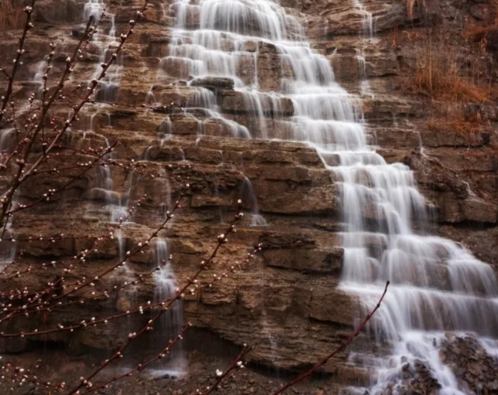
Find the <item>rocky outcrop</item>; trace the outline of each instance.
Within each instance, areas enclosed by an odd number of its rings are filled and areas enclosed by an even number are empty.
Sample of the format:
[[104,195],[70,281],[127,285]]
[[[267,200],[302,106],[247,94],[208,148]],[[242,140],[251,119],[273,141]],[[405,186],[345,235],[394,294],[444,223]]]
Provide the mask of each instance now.
[[443,345],[440,351],[442,361],[449,366],[456,376],[464,385],[469,393],[477,393],[498,394],[498,380],[496,376],[496,372],[498,368],[498,361],[480,344],[478,340],[470,336],[461,337],[448,334],[447,338],[443,341]]
[[[338,234],[343,228],[333,175],[325,169],[315,150],[300,143],[238,138],[231,124],[198,109],[184,112],[202,88],[212,96],[226,119],[234,120],[254,131],[263,121],[268,129],[284,132],[283,122],[294,113],[293,103],[285,98],[277,105],[269,99],[259,113],[252,111],[232,80],[216,78],[192,80],[179,60],[167,57],[172,17],[163,3],[153,0],[147,18],[126,48],[116,104],[90,104],[66,142],[81,147],[102,147],[108,142],[120,141],[114,153],[117,162],[132,159],[141,164],[133,171],[116,165],[111,171],[114,202],[145,200],[133,215],[132,223],[123,224],[121,246],[114,240],[106,240],[73,275],[89,277],[113,265],[124,251],[154,232],[164,214],[187,180],[192,186],[182,210],[160,237],[169,238],[174,270],[180,283],[187,278],[214,247],[216,236],[224,231],[238,199],[242,198],[247,216],[211,269],[201,276],[202,291],[184,299],[185,319],[237,345],[249,343],[255,347],[249,358],[254,365],[292,371],[315,362],[317,357],[343,343],[359,317],[358,299],[338,289],[343,255]],[[427,98],[406,95],[399,87],[400,79],[410,73],[418,53],[412,46],[403,47],[392,44],[392,30],[410,34],[424,29],[422,13],[409,20],[402,1],[365,2],[365,7],[374,13],[378,37],[365,41],[358,37],[363,15],[347,0],[308,1],[286,0],[280,3],[306,22],[316,50],[324,54],[334,66],[336,77],[350,92],[361,93],[357,49],[364,48],[367,76],[373,95],[364,95],[363,106],[370,137],[388,162],[402,162],[410,166],[435,215],[434,231],[466,245],[479,257],[495,266],[498,261],[497,218],[498,168],[495,131],[480,131],[463,136],[457,132],[433,132],[425,126],[429,116]],[[20,264],[37,266],[55,260],[65,261],[92,247],[88,237],[109,233],[109,207],[99,185],[101,174],[96,170],[80,176],[58,199],[14,217],[12,226],[16,234]],[[21,99],[40,87],[33,80],[37,63],[48,51],[51,40],[58,44],[53,77],[62,72],[66,51],[74,46],[79,33],[74,24],[82,23],[84,0],[65,2],[63,8],[51,0],[41,0],[16,93]],[[153,298],[155,284],[150,276],[139,288],[138,294],[121,292],[108,299],[94,300],[89,292],[80,296],[86,301],[81,309],[63,309],[43,318],[46,328],[101,314],[126,311],[136,295],[140,304]],[[7,352],[22,352],[42,342],[62,343],[75,350],[111,349],[128,335],[117,323],[106,326],[89,327],[72,335],[64,333],[6,344]],[[495,392],[492,361],[486,356],[481,364],[481,349],[463,344],[456,338],[442,348],[449,365],[474,392],[479,389],[477,383],[485,381],[490,394]],[[257,64],[243,61],[240,67],[257,67],[263,92],[275,90],[283,72],[276,48],[266,43],[254,43],[253,49],[261,52]],[[341,353],[323,368],[339,384],[350,385],[369,380],[365,371],[347,362],[347,353]],[[436,391],[438,387],[423,364],[406,365],[406,393]],[[20,197],[28,203],[38,198],[41,191],[62,185],[76,173],[67,172],[61,177],[36,176],[23,186]],[[72,90],[79,81],[87,81],[99,63],[99,49],[91,46],[73,75],[67,95],[68,103],[78,99]],[[235,261],[242,262],[250,246],[261,242],[265,248],[261,255],[212,287],[208,287],[213,275],[228,272]],[[118,30],[124,29],[139,1],[111,2]],[[250,226],[254,208],[242,190],[249,179],[268,227]],[[152,269],[153,254],[150,250],[130,260],[131,272],[142,275]],[[21,280],[36,289],[53,280],[58,270],[45,270]],[[6,53],[15,53],[17,31],[1,32],[1,48]],[[124,281],[126,273],[120,272],[97,288],[101,291]],[[73,164],[89,159],[82,154],[57,157],[58,163]],[[471,15],[482,20],[484,1],[470,4]],[[494,105],[483,109],[493,127],[498,119]],[[368,334],[361,334],[359,352],[370,352]],[[53,109],[52,116],[61,117],[65,114],[62,104]],[[452,2],[446,2],[444,18],[451,19]],[[18,288],[22,281],[14,279],[5,287]],[[54,244],[49,239],[63,233],[65,239]],[[382,241],[372,240],[372,248],[383,249]],[[20,327],[26,323],[17,322],[9,331]]]
[[432,377],[430,370],[423,361],[418,360],[413,363],[406,362],[402,367],[401,378],[401,383],[395,386],[394,383],[382,393],[387,395],[395,393],[404,394],[422,393],[429,394],[438,394],[441,388],[441,384],[437,380]]

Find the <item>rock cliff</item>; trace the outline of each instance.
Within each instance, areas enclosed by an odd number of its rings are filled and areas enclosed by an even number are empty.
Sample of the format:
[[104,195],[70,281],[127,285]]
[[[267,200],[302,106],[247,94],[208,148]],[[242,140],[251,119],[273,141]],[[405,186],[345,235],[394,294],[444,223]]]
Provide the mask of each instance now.
[[[234,88],[234,81],[209,77],[188,85],[189,75],[174,59],[167,58],[173,22],[180,12],[167,1],[152,0],[144,22],[138,25],[120,60],[119,88],[106,100],[103,88],[94,105],[88,105],[64,143],[77,148],[102,147],[118,141],[112,160],[124,166],[111,166],[112,205],[102,186],[103,172],[97,169],[78,177],[59,198],[16,215],[11,226],[17,240],[17,262],[23,266],[68,260],[93,245],[87,238],[107,233],[115,207],[130,207],[143,197],[140,205],[120,231],[120,242],[106,239],[71,276],[89,278],[113,265],[123,253],[154,232],[185,182],[192,184],[184,205],[161,237],[168,240],[173,269],[179,284],[195,271],[202,259],[214,248],[217,235],[223,233],[239,198],[247,215],[211,269],[200,278],[206,284],[244,258],[252,245],[263,243],[261,255],[232,274],[184,300],[184,317],[199,331],[189,337],[190,348],[204,350],[207,332],[236,345],[249,344],[255,347],[249,358],[255,368],[289,373],[310,365],[325,351],[339,347],[360,319],[358,298],[338,289],[343,255],[339,233],[344,227],[335,181],[314,148],[303,143],[266,140],[261,125],[274,132],[282,126],[277,120],[294,115],[293,102],[284,100],[277,109],[270,102],[256,112]],[[497,269],[498,255],[497,203],[498,171],[496,122],[498,114],[493,97],[483,102],[459,104],[465,113],[460,124],[479,118],[471,130],[434,127],[434,119],[444,119],[431,98],[405,89],[418,67],[429,36],[436,30],[446,37],[447,54],[458,52],[458,64],[483,69],[492,93],[496,82],[495,62],[491,39],[486,50],[463,33],[470,22],[475,28],[491,24],[486,17],[496,11],[493,4],[484,0],[426,2],[428,6],[416,5],[412,16],[402,0],[364,1],[363,5],[374,17],[376,36],[368,39],[359,34],[366,18],[352,0],[281,0],[281,5],[305,25],[314,49],[324,55],[333,66],[336,79],[345,89],[361,98],[368,135],[388,163],[403,162],[411,168],[434,216],[431,232],[464,244],[477,257]],[[34,76],[51,43],[57,44],[52,79],[61,74],[66,54],[72,50],[83,29],[86,0],[39,0],[15,94],[21,101],[41,86]],[[6,352],[17,353],[42,348],[44,343],[63,344],[72,356],[113,348],[129,335],[118,323],[76,331],[4,343]],[[156,285],[148,276],[135,293],[120,292],[107,300],[93,300],[89,291],[83,295],[90,300],[77,309],[65,307],[42,318],[46,328],[103,314],[127,311],[131,305],[153,299]],[[269,44],[254,42],[244,50],[259,52],[256,64],[250,59],[238,65],[249,78],[257,70],[262,91],[274,91],[286,70],[280,66],[276,49]],[[348,349],[329,362],[324,369],[333,383],[345,386],[368,386],[369,373],[354,362]],[[74,87],[91,79],[100,61],[102,44],[95,39],[85,52],[66,90],[67,103],[77,102]],[[199,86],[212,93],[221,114],[252,131],[255,138],[233,137],[233,126],[203,111],[183,111],[184,107],[198,99]],[[101,27],[106,34],[123,31],[141,3],[137,0],[110,1],[108,11],[116,16],[112,23],[106,19]],[[68,172],[64,177],[36,176],[21,188],[19,199],[31,203],[46,189],[59,187],[77,173]],[[121,272],[97,289],[103,290],[128,278],[149,272],[154,262],[154,248],[129,260],[129,272]],[[34,289],[54,279],[58,271],[50,269],[2,285],[3,291],[27,285]],[[19,29],[0,30],[0,41],[5,65],[16,49]],[[358,354],[383,353],[368,333],[362,333],[351,350]],[[493,362],[485,358],[487,371],[472,372],[472,365],[458,373],[474,391],[477,378],[488,374]],[[461,365],[458,340],[450,338],[443,349],[456,370]],[[407,366],[407,380],[429,381],[425,366]],[[69,166],[91,158],[64,153],[53,160]],[[49,115],[60,118],[65,117],[65,103],[59,103]],[[372,237],[370,248],[384,250],[383,241]],[[50,239],[63,233],[63,242],[52,243]],[[194,28],[200,23],[194,16],[188,23]],[[366,219],[373,215],[366,206],[362,213]],[[8,330],[23,326],[25,322],[15,322]],[[132,158],[137,164],[133,170],[127,165]],[[492,383],[487,387],[490,394],[497,389]]]

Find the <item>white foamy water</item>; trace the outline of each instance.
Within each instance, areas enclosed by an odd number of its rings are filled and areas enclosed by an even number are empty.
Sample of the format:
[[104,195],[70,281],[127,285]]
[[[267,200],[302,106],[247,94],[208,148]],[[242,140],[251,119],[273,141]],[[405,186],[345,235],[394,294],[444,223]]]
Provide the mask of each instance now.
[[[442,385],[441,394],[460,394],[458,383],[453,374],[439,359],[437,339],[446,330],[471,331],[488,338],[498,338],[498,290],[496,278],[490,266],[478,260],[463,247],[449,240],[424,234],[427,217],[426,201],[418,190],[412,172],[402,163],[388,164],[370,145],[362,120],[361,103],[335,82],[333,71],[328,60],[312,50],[299,21],[293,16],[286,14],[278,4],[268,0],[235,0],[230,2],[219,0],[179,0],[170,7],[177,20],[170,47],[170,56],[163,60],[185,69],[193,80],[205,77],[220,77],[233,79],[235,90],[244,96],[246,109],[259,119],[255,127],[244,134],[232,123],[235,137],[245,134],[261,138],[303,141],[316,148],[339,187],[345,228],[341,235],[345,254],[340,288],[360,297],[365,312],[375,306],[387,280],[392,283],[384,302],[372,322],[377,339],[393,343],[392,355],[377,366],[372,391],[379,394],[391,382],[395,394],[400,383],[399,372],[405,360],[420,360],[428,365],[432,375]],[[273,48],[281,71],[276,91],[266,92],[262,83],[265,77],[257,68],[262,48]],[[206,89],[200,89],[194,106],[207,108],[214,117],[222,118],[214,94]],[[287,118],[279,117],[284,98],[293,102],[294,116]],[[364,30],[373,35],[373,20],[358,1],[354,3],[365,16]]]

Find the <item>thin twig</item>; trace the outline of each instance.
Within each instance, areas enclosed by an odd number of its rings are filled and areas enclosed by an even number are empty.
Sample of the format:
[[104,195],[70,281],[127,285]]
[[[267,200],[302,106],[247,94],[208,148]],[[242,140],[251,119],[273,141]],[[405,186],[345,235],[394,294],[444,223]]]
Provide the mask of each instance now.
[[31,20],[33,12],[33,8],[35,4],[36,0],[32,0],[30,5],[24,8],[27,15],[25,24],[19,46],[14,63],[13,69],[10,75],[6,72],[4,72],[8,79],[8,83],[7,90],[5,94],[2,98],[2,106],[0,110],[0,123],[2,120],[4,115],[11,96],[13,90],[13,86],[16,74],[21,64],[21,58],[25,51],[24,47],[28,31],[33,27]]
[[[242,361],[243,357],[253,349],[253,347],[245,345],[241,351],[224,372],[216,371],[216,379],[215,383],[211,386],[206,387],[206,388],[202,395],[208,395],[215,390],[219,389],[219,386],[223,380],[227,377],[232,370],[244,368],[244,365]],[[195,394],[202,394],[198,389]]]
[[213,261],[221,247],[223,245],[228,242],[227,236],[235,230],[235,223],[239,221],[243,216],[241,212],[241,201],[239,201],[239,206],[238,211],[229,225],[225,233],[219,235],[217,241],[217,245],[207,260],[201,261],[200,267],[192,278],[188,278],[185,284],[181,289],[177,289],[175,297],[167,303],[163,303],[162,309],[137,332],[130,334],[126,343],[122,346],[108,359],[103,362],[91,375],[86,378],[82,378],[81,383],[67,394],[69,395],[78,394],[80,389],[83,387],[91,388],[92,385],[91,380],[100,372],[115,360],[124,356],[123,351],[127,349],[134,340],[149,331],[153,330],[153,325],[177,300],[182,299],[190,286],[197,283],[197,279],[202,272],[208,268],[209,264]]
[[87,394],[95,391],[101,389],[107,389],[109,385],[124,378],[131,377],[134,373],[143,371],[146,368],[151,364],[165,357],[170,351],[173,346],[179,341],[183,340],[183,336],[187,329],[192,326],[191,322],[186,325],[182,329],[175,338],[169,341],[167,346],[163,349],[155,356],[144,363],[138,364],[136,368],[132,369],[121,375],[114,377],[110,380],[104,383],[94,387],[93,387],[82,394]]
[[[110,153],[117,143],[113,143],[112,145],[107,148],[104,152],[100,154],[92,161],[87,164],[82,171],[70,179],[70,180],[60,187],[56,189],[52,189],[48,190],[45,194],[34,201],[28,204],[20,204],[15,208],[13,208],[7,212],[7,217],[17,212],[25,210],[31,208],[36,205],[44,201],[50,200],[52,196],[63,191],[79,179],[90,170],[94,168],[97,164],[100,161],[109,153]],[[78,168],[81,168],[81,166],[74,166]]]

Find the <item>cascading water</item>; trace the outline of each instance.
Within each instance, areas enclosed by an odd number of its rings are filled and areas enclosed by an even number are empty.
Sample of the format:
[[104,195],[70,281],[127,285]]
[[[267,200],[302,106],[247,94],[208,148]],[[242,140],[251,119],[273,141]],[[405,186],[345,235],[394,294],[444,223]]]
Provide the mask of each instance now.
[[[6,227],[0,243],[0,271],[2,271],[5,266],[13,262],[16,256],[17,248],[16,242],[10,241],[14,236],[11,229],[11,220],[9,220]],[[0,132],[0,161],[4,161],[4,156],[7,156],[11,153],[15,146],[15,141],[16,133],[15,129],[5,129]],[[17,202],[13,201],[12,205],[14,206]]]
[[[266,138],[268,130],[266,119],[267,113],[280,112],[280,95],[270,94],[263,94],[258,90],[257,59],[255,43],[261,39],[258,35],[250,38],[251,28],[250,19],[254,18],[257,23],[262,22],[258,28],[266,30],[264,35],[271,39],[283,39],[282,28],[287,24],[285,15],[275,13],[271,2],[258,1],[258,10],[251,10],[252,15],[243,16],[244,10],[238,2],[213,3],[201,2],[197,4],[188,0],[181,0],[174,3],[171,8],[176,16],[176,22],[170,46],[170,55],[163,59],[163,64],[171,63],[186,68],[192,80],[188,84],[195,85],[197,80],[207,76],[224,77],[233,80],[235,88],[243,95],[247,110],[252,112],[259,120],[258,137]],[[210,118],[218,119],[228,125],[234,137],[251,137],[248,128],[221,116],[214,92],[201,87],[187,104],[187,107],[204,109]],[[300,26],[296,24],[292,27],[298,35],[303,36]],[[250,76],[243,70],[247,65],[253,72]],[[218,15],[221,11],[225,16]],[[224,17],[230,15],[229,19]]]
[[363,96],[367,96],[374,97],[371,88],[370,83],[367,76],[367,71],[365,53],[364,48],[356,49],[356,56],[358,63],[359,74],[360,88],[360,92]]
[[363,18],[362,23],[362,34],[367,37],[371,38],[373,37],[375,28],[374,27],[374,19],[373,14],[365,9],[365,7],[360,0],[353,0],[353,6],[357,9],[358,9]]
[[266,226],[268,225],[266,221],[263,216],[259,213],[258,202],[251,181],[245,176],[242,184],[241,193],[243,203],[251,210],[251,226],[255,227],[260,226]]
[[[96,95],[96,101],[101,102],[115,102],[117,99],[117,95],[121,78],[121,74],[123,67],[123,58],[121,52],[117,59],[107,72],[105,77],[100,79]],[[119,45],[116,40],[115,15],[106,11],[106,16],[109,20],[110,25],[107,34],[100,32],[94,35],[92,43],[99,48],[100,56],[99,63],[95,71],[93,78],[97,78],[102,69],[102,65],[109,61],[114,49]],[[104,12],[106,5],[104,0],[88,0],[84,7],[84,18],[85,24],[92,16],[96,22],[101,18]]]
[[[17,242],[11,240],[15,240],[15,236],[12,227],[12,218],[9,218],[2,236],[0,244],[0,271],[4,269],[5,266],[13,262],[17,254]],[[17,140],[19,137],[16,128],[5,128],[0,131],[0,163],[2,163],[14,150],[17,144]],[[37,89],[35,94],[39,92],[43,82],[43,74],[47,64],[47,61],[42,61],[37,64],[36,69],[31,81]],[[18,112],[18,118],[25,114],[26,110],[29,108],[29,104],[26,104],[17,110]],[[13,198],[11,205],[13,207],[17,205],[17,193]]]
[[373,14],[365,9],[364,5],[358,0],[353,0],[354,7],[357,8],[362,16],[362,25],[360,31],[360,35],[363,39],[361,43],[361,48],[356,49],[356,57],[358,62],[360,89],[361,94],[365,96],[373,96],[369,82],[367,77],[367,73],[365,51],[366,42],[374,38],[375,33],[374,20]]
[[44,78],[43,78],[46,72],[47,66],[47,62],[48,61],[44,60],[38,63],[36,68],[36,72],[33,78],[33,82],[37,87],[38,92],[35,92],[40,96],[41,96],[41,92],[43,88],[44,82]]
[[[90,199],[103,200],[109,213],[109,219],[111,223],[118,223],[128,217],[128,201],[133,181],[132,175],[125,180],[126,192],[120,193],[115,190],[112,175],[112,170],[110,166],[104,163],[96,168],[94,185],[90,192]],[[90,17],[94,19],[94,24],[101,19],[105,13],[102,26],[109,22],[107,27],[100,27],[94,36],[92,42],[99,50],[99,61],[92,78],[96,78],[100,75],[103,65],[108,62],[118,44],[116,40],[115,15],[107,11],[105,0],[87,0],[83,12],[83,19],[86,24]],[[107,71],[105,77],[99,80],[95,98],[97,103],[102,102],[111,103],[116,101],[121,77],[123,55],[121,51],[117,59]],[[115,233],[118,243],[120,259],[124,258],[124,241],[121,229],[117,229]],[[88,130],[83,132],[81,141],[85,141],[87,134],[94,134],[94,118],[101,113],[97,111],[91,115]],[[105,155],[106,160],[114,160],[116,155],[112,152]],[[110,148],[110,141],[102,135],[105,140],[106,148]]]
[[[128,176],[126,183],[129,184],[126,192],[120,193],[115,190],[111,172],[111,167],[105,163],[100,166],[96,167],[95,186],[91,189],[90,194],[92,199],[103,200],[109,212],[109,219],[111,223],[116,223],[125,220],[128,214],[128,202],[131,186],[133,183],[133,175]],[[114,159],[114,155],[112,152],[105,155],[105,159],[109,160]],[[106,138],[106,144],[108,148],[110,145],[109,141]],[[121,243],[120,232],[117,232],[119,240]]]
[[4,129],[0,132],[0,156],[3,163],[5,157],[11,154],[16,144],[15,143],[16,133],[15,128],[10,128]]
[[[393,282],[383,305],[372,322],[379,340],[386,340],[394,344],[392,355],[375,369],[378,376],[373,384],[372,393],[379,393],[389,385],[396,394],[400,380],[400,373],[403,362],[418,359],[424,362],[441,385],[441,394],[456,394],[461,393],[453,373],[439,359],[438,347],[444,331],[472,331],[483,337],[498,338],[498,287],[493,271],[487,264],[479,261],[462,247],[449,240],[423,234],[426,222],[426,203],[418,190],[412,173],[408,167],[399,163],[389,165],[368,143],[358,99],[351,96],[335,82],[332,69],[327,58],[313,52],[297,19],[289,15],[275,2],[264,0],[235,0],[228,2],[220,0],[180,0],[172,5],[176,15],[170,58],[183,65],[194,78],[213,76],[233,79],[236,90],[252,100],[252,108],[262,108],[283,98],[291,98],[294,108],[294,117],[277,120],[281,126],[272,130],[251,130],[251,135],[279,139],[305,141],[315,148],[340,189],[345,228],[341,234],[344,251],[343,271],[340,288],[358,296],[366,310],[371,309],[382,292],[386,280]],[[248,50],[256,43],[275,47],[280,57],[282,75],[279,93],[261,92],[257,67],[249,77],[243,59],[258,57],[258,52]],[[214,106],[215,100],[211,96],[205,107]]]
[[[154,303],[160,303],[174,297],[178,286],[175,274],[171,265],[170,248],[167,240],[160,238],[156,240],[154,248],[154,265],[160,268],[154,275],[156,286],[154,299]],[[183,305],[181,300],[175,302],[167,313],[162,315],[156,328],[152,336],[155,349],[163,349],[168,343],[172,339],[180,332],[183,324]],[[167,359],[160,366],[156,366],[153,375],[163,375],[168,374],[172,376],[177,376],[183,374],[185,367],[185,362],[181,342],[177,342],[172,348]]]

